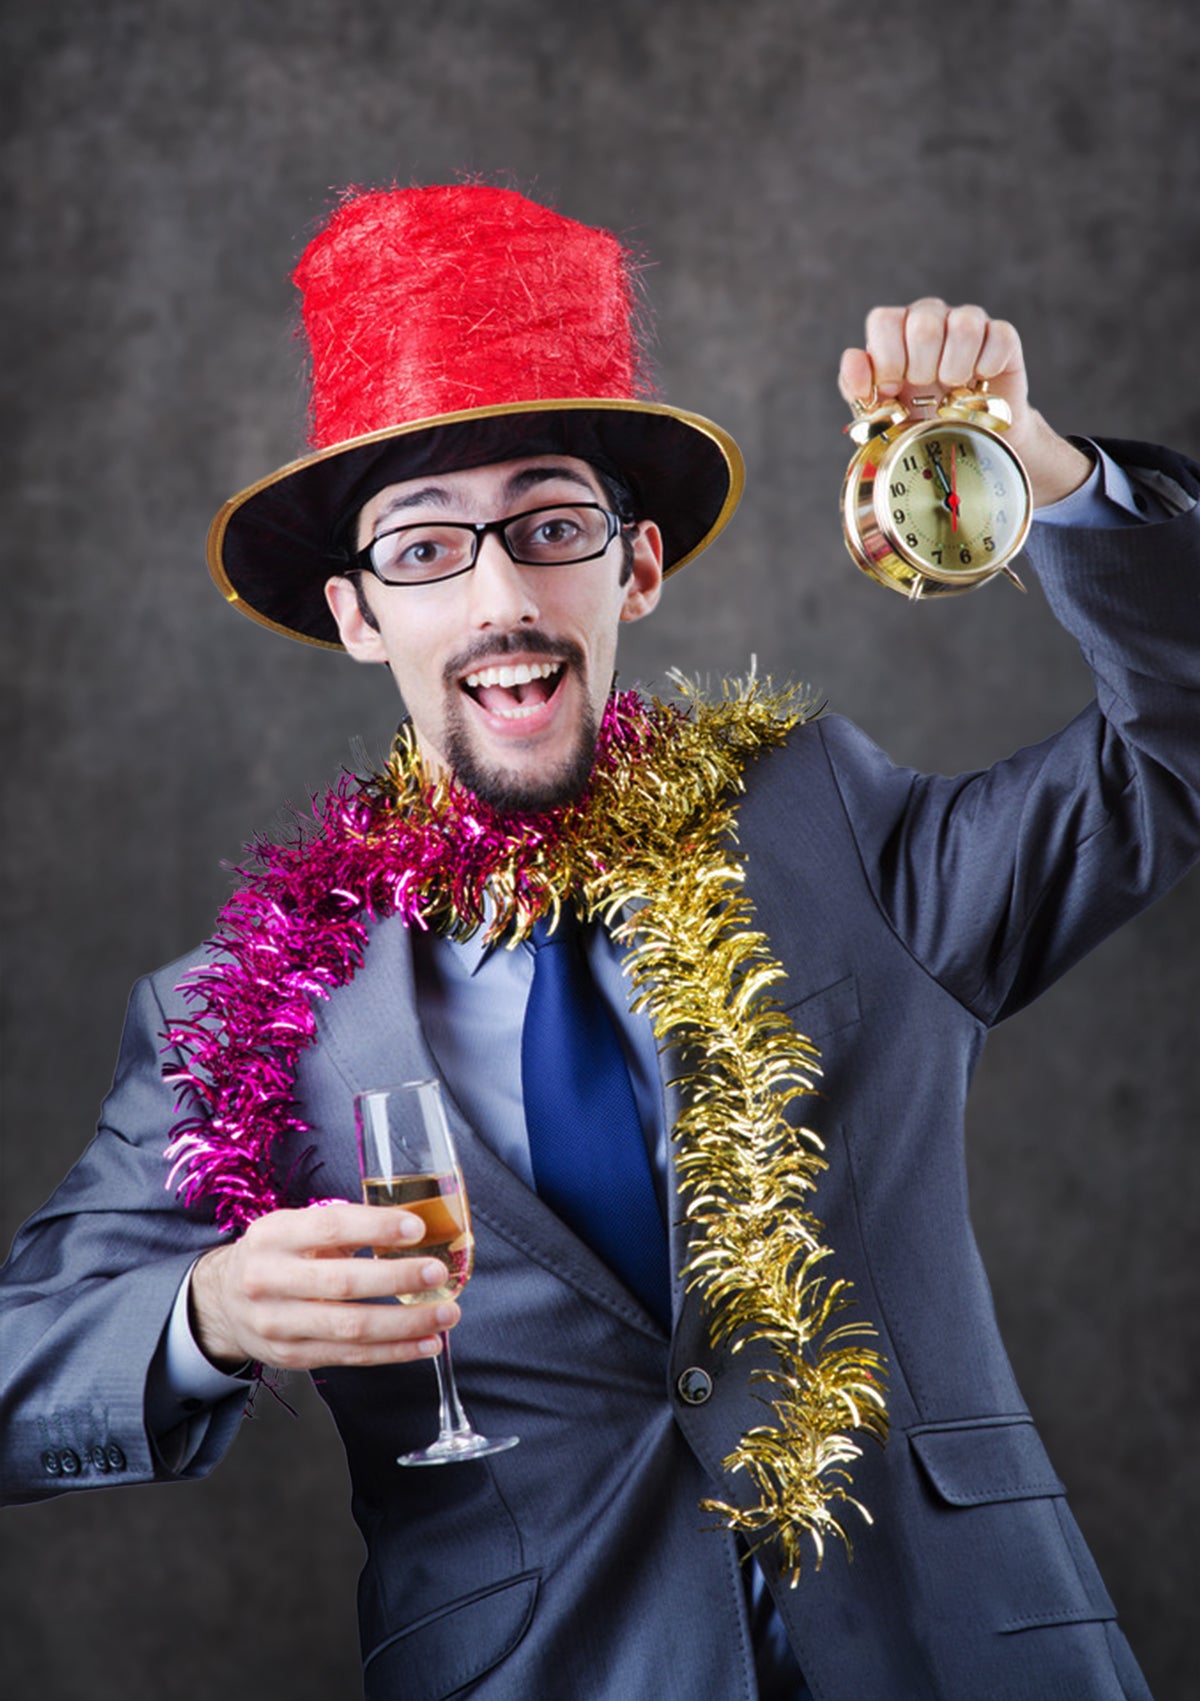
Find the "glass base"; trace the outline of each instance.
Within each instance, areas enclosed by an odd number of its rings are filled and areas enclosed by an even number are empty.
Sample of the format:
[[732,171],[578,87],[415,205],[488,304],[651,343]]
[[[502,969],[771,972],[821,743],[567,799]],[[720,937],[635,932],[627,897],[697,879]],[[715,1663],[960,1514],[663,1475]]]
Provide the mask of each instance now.
[[447,1464],[477,1458],[507,1450],[518,1444],[520,1438],[515,1436],[492,1439],[468,1431],[468,1434],[442,1436],[427,1448],[398,1457],[396,1463],[403,1467]]

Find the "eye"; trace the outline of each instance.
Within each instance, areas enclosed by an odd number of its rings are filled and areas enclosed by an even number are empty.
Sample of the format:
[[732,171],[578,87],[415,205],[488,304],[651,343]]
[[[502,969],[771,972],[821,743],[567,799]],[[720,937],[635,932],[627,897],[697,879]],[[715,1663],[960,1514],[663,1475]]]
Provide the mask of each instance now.
[[410,541],[398,554],[395,559],[398,565],[418,567],[426,567],[437,563],[446,552],[445,546],[436,539],[428,537],[422,537]]
[[572,542],[582,535],[582,530],[577,521],[566,515],[561,514],[548,517],[539,523],[534,530],[532,539],[551,545]]
[[603,515],[586,507],[544,508],[519,517],[505,530],[509,544],[519,559],[534,563],[570,561],[586,557],[602,549],[606,538],[606,522]]
[[385,578],[402,580],[434,577],[453,571],[458,564],[469,556],[471,545],[470,533],[448,527],[405,527],[380,535],[371,546],[371,558],[376,571]]

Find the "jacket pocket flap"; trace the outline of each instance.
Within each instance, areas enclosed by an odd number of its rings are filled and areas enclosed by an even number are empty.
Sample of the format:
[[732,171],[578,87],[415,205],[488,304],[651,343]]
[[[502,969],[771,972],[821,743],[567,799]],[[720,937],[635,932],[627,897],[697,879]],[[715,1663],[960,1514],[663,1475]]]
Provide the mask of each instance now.
[[811,1039],[833,1033],[860,1021],[861,1017],[857,978],[852,974],[831,985],[784,1006],[785,1012],[800,1034]]
[[364,1665],[365,1701],[390,1701],[402,1694],[406,1701],[439,1701],[476,1680],[506,1657],[523,1637],[531,1620],[539,1588],[539,1573],[527,1573],[459,1599],[417,1621],[372,1650]]
[[909,1440],[935,1491],[949,1505],[966,1506],[1065,1494],[1064,1485],[1057,1477],[1031,1419],[1015,1418],[930,1426],[909,1432]]

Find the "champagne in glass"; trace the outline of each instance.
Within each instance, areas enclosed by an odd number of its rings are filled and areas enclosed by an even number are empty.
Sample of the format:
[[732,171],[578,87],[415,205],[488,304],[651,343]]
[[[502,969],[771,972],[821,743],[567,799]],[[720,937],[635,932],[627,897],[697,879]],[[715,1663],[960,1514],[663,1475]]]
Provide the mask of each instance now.
[[[447,1266],[448,1280],[433,1290],[396,1295],[402,1303],[413,1304],[458,1297],[470,1276],[473,1263],[473,1241],[467,1195],[436,1080],[423,1080],[374,1089],[355,1095],[355,1116],[364,1203],[381,1208],[403,1208],[421,1217],[427,1231],[419,1243],[403,1248],[374,1249],[376,1257],[435,1257]],[[490,1439],[475,1432],[464,1414],[455,1382],[448,1332],[442,1331],[441,1354],[434,1358],[440,1401],[440,1434],[428,1448],[398,1457],[401,1466],[432,1465],[479,1457],[517,1445],[518,1437]]]
[[434,1288],[415,1293],[402,1293],[395,1296],[402,1305],[457,1298],[469,1279],[473,1265],[473,1238],[465,1190],[458,1171],[443,1174],[363,1176],[362,1185],[364,1204],[404,1209],[419,1216],[425,1224],[425,1234],[418,1244],[402,1248],[372,1248],[375,1258],[433,1257],[447,1265],[448,1280]]

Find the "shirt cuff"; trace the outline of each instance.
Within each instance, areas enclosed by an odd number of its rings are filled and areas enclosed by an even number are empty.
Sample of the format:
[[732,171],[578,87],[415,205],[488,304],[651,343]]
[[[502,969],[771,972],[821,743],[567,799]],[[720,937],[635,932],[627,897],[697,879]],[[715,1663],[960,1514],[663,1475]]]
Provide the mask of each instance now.
[[[1096,529],[1115,529],[1171,517],[1191,504],[1175,481],[1121,466],[1096,444],[1089,439],[1073,438],[1073,442],[1094,460],[1091,472],[1083,484],[1058,502],[1036,510],[1034,517],[1036,524]],[[1173,488],[1169,491],[1159,487],[1162,481]],[[1182,501],[1172,500],[1176,493]]]
[[[197,1417],[226,1398],[247,1393],[247,1379],[219,1371],[203,1354],[192,1333],[189,1314],[189,1297],[193,1264],[180,1286],[167,1325],[149,1369],[146,1392],[146,1419],[148,1432],[160,1445],[181,1425],[195,1424]],[[206,1426],[206,1417],[199,1436]]]

